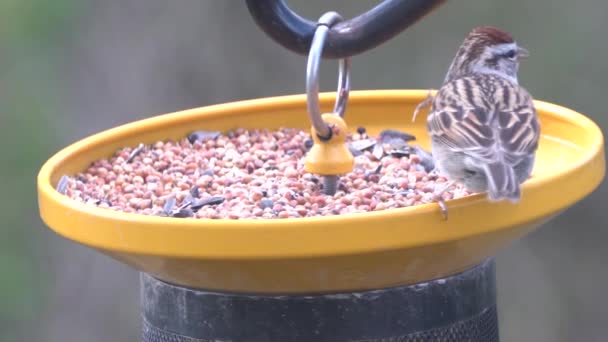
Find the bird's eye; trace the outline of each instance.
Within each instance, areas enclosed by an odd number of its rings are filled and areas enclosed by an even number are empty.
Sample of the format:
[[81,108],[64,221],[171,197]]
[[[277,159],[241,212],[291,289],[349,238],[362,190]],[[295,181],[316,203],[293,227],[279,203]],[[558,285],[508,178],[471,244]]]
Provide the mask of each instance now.
[[514,59],[516,56],[517,52],[514,50],[510,50],[504,54],[505,57],[510,59]]

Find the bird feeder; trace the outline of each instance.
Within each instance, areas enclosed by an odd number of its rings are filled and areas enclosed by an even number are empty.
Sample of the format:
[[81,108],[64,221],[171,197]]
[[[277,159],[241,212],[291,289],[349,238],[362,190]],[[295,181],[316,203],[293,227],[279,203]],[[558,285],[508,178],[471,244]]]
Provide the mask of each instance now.
[[[189,219],[149,216],[114,211],[84,204],[59,193],[55,188],[61,177],[82,171],[94,160],[107,157],[122,147],[184,137],[194,129],[226,131],[236,128],[268,128],[291,127],[310,130],[306,95],[291,95],[221,104],[153,117],[104,131],[72,144],[51,157],[37,175],[40,216],[52,230],[68,239],[97,250],[141,272],[141,308],[143,324],[142,341],[446,341],[498,341],[494,256],[514,241],[522,238],[592,192],[604,178],[605,167],[602,132],[590,119],[570,109],[542,101],[535,101],[542,127],[542,134],[532,177],[524,183],[522,201],[516,205],[506,202],[489,203],[484,194],[448,201],[450,220],[444,220],[437,205],[433,203],[397,209],[334,216],[267,220]],[[363,126],[373,135],[387,128],[404,130],[415,135],[420,145],[429,149],[423,110],[420,120],[412,124],[407,115],[427,96],[427,90],[370,90],[351,92],[347,112],[348,128]],[[321,93],[318,102],[322,112],[331,112],[337,93]]]

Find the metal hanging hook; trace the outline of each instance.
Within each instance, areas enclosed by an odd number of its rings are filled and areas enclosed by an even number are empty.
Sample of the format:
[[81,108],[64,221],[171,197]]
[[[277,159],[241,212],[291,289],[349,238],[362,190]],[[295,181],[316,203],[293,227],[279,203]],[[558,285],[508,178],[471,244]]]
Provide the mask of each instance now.
[[[384,0],[368,11],[346,21],[342,21],[329,30],[326,47],[322,57],[335,59],[353,56],[372,49],[391,39],[415,23],[436,8],[447,1],[445,0]],[[299,15],[290,9],[285,0],[246,0],[247,7],[257,25],[272,39],[284,47],[296,53],[304,55],[308,52],[312,38],[318,24]]]
[[[306,79],[307,107],[310,120],[318,135],[321,140],[329,140],[332,134],[331,129],[322,118],[319,103],[319,67],[327,34],[330,28],[344,19],[337,12],[327,12],[319,18],[318,24],[311,45],[308,57]],[[348,57],[340,60],[339,65],[338,85],[335,104],[333,112],[343,118],[348,99],[350,88],[350,73],[351,59]]]

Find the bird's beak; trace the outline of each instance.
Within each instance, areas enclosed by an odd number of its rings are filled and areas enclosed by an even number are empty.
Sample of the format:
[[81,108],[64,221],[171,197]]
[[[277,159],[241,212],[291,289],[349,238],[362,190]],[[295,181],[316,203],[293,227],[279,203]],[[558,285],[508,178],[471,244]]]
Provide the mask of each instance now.
[[517,56],[518,60],[521,60],[526,58],[529,57],[529,51],[524,48],[520,47],[518,47]]

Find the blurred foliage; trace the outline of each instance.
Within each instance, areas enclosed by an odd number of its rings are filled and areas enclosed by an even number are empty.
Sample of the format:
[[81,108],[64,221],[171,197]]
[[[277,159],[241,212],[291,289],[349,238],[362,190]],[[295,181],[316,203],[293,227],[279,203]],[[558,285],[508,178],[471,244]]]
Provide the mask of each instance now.
[[67,30],[71,9],[75,8],[72,0],[47,1],[43,0],[0,0],[0,146],[4,146],[0,158],[0,186],[3,196],[0,200],[0,213],[2,232],[0,243],[0,341],[7,342],[24,340],[16,334],[28,325],[37,321],[46,301],[47,277],[40,258],[46,245],[38,237],[41,223],[31,214],[37,212],[37,205],[32,194],[36,193],[35,176],[41,164],[57,145],[62,124],[53,119],[58,115],[61,91],[55,66],[58,56],[57,51],[61,48],[57,41]]

